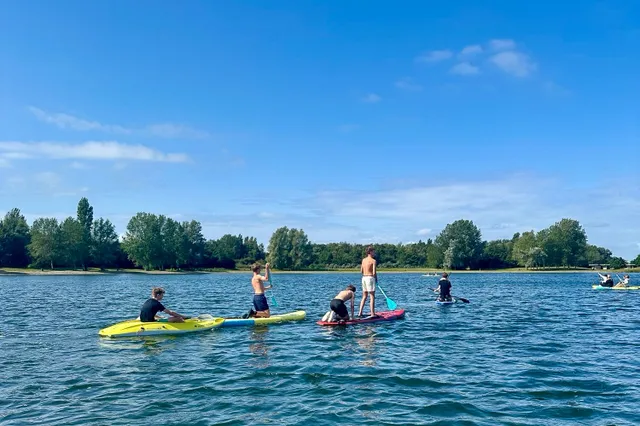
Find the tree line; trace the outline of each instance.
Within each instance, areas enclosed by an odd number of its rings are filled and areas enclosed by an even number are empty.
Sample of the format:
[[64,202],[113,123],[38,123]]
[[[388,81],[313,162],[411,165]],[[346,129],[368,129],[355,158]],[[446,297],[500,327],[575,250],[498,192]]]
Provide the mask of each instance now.
[[[120,239],[109,219],[99,218],[94,220],[93,209],[86,197],[78,202],[76,216],[59,221],[55,218],[37,218],[30,227],[18,208],[11,209],[0,222],[0,267],[67,268],[141,268],[145,270],[243,268],[255,262],[269,261],[276,270],[317,270],[358,268],[368,245],[343,242],[322,244],[312,243],[303,230],[284,226],[275,230],[269,241],[267,250],[253,237],[227,234],[218,239],[207,239],[203,236],[201,223],[195,220],[180,222],[166,216],[143,212],[138,213],[129,220],[125,234]],[[628,263],[607,249],[589,244],[585,231],[578,221],[564,218],[545,229],[514,234],[512,238],[487,241],[483,240],[480,229],[470,220],[457,220],[449,224],[433,239],[405,244],[375,244],[376,257],[381,268],[479,269],[489,270],[517,267],[533,268],[542,267],[587,267],[591,264],[607,264],[616,269],[624,268]],[[640,264],[640,255],[630,263]]]
[[0,222],[0,267],[25,268],[83,268],[96,267],[102,270],[109,268],[141,268],[147,270],[188,269],[231,269],[265,259],[264,247],[253,237],[244,237],[227,234],[219,239],[205,240],[200,222],[194,220],[179,222],[167,216],[142,212],[129,219],[125,235],[120,239],[109,219],[99,218],[94,220],[93,209],[87,198],[82,198],[78,204],[76,217],[68,217],[62,221],[52,218],[37,218],[30,227],[18,208],[11,209]]

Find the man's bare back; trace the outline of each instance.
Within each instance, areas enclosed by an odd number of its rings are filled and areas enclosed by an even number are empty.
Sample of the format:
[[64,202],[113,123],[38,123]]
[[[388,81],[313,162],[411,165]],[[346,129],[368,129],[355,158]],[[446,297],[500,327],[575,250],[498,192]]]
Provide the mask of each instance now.
[[362,260],[361,269],[362,275],[367,276],[374,276],[376,275],[375,271],[376,261],[374,258],[367,256]]
[[340,291],[338,295],[334,298],[337,299],[339,299],[343,301],[347,301],[353,298],[354,297],[354,293],[352,291],[348,290],[342,290],[344,291]]

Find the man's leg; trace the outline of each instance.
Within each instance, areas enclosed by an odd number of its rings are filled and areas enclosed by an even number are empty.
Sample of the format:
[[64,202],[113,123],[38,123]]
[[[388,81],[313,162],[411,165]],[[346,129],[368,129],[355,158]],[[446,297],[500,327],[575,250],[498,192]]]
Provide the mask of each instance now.
[[258,318],[266,318],[270,317],[270,310],[268,309],[264,311],[260,311],[256,312],[255,317]]
[[372,317],[374,314],[375,316],[375,291],[371,291],[373,292],[370,292],[371,297],[370,302],[370,309]]
[[360,304],[358,314],[358,316],[362,316],[362,312],[368,295],[368,292],[367,291],[363,291],[363,295]]

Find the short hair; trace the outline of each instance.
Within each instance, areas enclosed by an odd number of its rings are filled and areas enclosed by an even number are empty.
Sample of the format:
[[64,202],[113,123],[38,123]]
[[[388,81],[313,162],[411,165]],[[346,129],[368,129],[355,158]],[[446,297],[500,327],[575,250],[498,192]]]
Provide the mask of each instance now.
[[446,272],[445,271],[442,275],[442,277],[447,278],[448,277],[448,273]]
[[254,263],[251,267],[252,272],[257,273],[260,271],[261,267],[262,266],[258,263]]
[[154,297],[156,297],[165,293],[165,290],[161,287],[155,287],[152,289],[152,293]]
[[347,286],[346,289],[351,290],[353,292],[357,291],[356,290],[356,287],[350,284],[350,285]]
[[373,246],[369,245],[371,246],[368,246],[366,250],[366,254],[368,255],[374,252],[374,250]]

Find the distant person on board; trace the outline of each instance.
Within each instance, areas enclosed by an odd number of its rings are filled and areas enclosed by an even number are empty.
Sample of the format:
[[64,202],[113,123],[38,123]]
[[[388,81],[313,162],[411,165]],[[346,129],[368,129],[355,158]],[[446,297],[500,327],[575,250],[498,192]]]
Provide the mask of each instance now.
[[597,274],[601,277],[601,281],[600,285],[604,287],[613,287],[614,285],[613,279],[612,279],[610,274],[607,274],[606,276],[599,273]]
[[345,304],[346,301],[350,301],[351,317],[354,317],[354,303],[356,287],[350,284],[345,289],[341,291],[331,300],[330,304],[330,308],[337,316],[339,321],[347,321],[350,319],[347,308]]
[[375,316],[375,286],[377,283],[377,262],[374,257],[375,252],[373,247],[369,246],[366,251],[367,256],[362,260],[361,265],[362,283],[363,295],[360,303],[358,316],[361,317],[366,300],[369,295],[371,296],[370,305],[371,316]]
[[270,317],[270,309],[265,294],[265,290],[272,287],[269,285],[265,287],[264,282],[269,280],[270,270],[269,263],[266,263],[265,268],[265,276],[260,276],[261,264],[255,263],[252,267],[253,276],[251,282],[254,291],[253,304],[255,311],[252,308],[249,313],[248,317],[265,318]]
[[161,303],[165,293],[164,289],[160,287],[156,287],[152,289],[151,298],[144,302],[141,308],[140,314],[138,318],[141,322],[152,322],[162,319],[156,315],[159,312],[163,312],[171,316],[166,320],[169,322],[183,322],[188,318],[184,316],[168,309]]
[[438,299],[440,301],[452,301],[451,293],[450,293],[452,285],[448,278],[448,273],[444,272],[438,283],[438,286],[435,291],[440,293]]
[[624,274],[622,281],[621,281],[614,286],[616,287],[625,287],[629,285],[630,277],[627,273],[625,276]]

